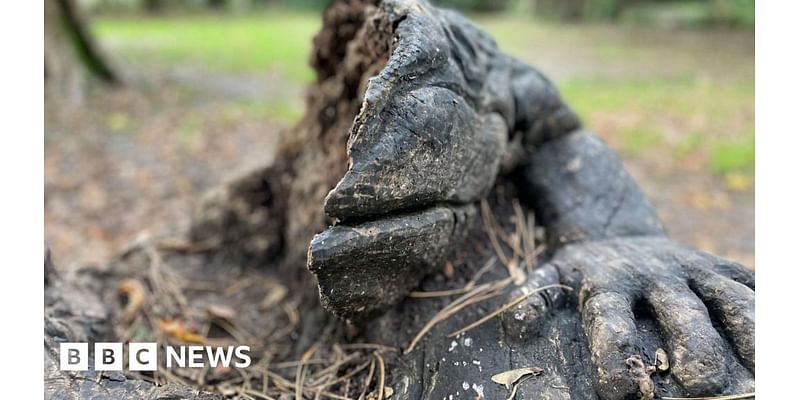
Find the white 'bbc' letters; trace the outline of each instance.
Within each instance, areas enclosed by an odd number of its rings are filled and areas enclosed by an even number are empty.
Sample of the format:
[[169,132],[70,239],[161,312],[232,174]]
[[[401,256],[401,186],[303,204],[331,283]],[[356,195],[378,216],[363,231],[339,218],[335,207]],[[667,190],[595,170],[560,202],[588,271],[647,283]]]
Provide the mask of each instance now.
[[94,368],[99,371],[123,371],[123,344],[118,342],[99,342],[94,345],[95,359]]
[[60,344],[59,352],[60,354],[60,369],[64,371],[84,371],[88,370],[88,360],[89,356],[88,343],[79,343],[65,342]]
[[157,343],[135,342],[128,343],[129,370],[134,371],[156,371],[158,362],[157,355]]

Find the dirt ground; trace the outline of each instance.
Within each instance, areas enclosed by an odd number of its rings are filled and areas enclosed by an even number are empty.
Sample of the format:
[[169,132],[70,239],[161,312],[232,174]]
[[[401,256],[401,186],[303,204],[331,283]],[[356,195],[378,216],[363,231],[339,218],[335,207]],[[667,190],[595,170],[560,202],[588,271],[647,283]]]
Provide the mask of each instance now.
[[[252,73],[210,70],[195,64],[142,66],[124,65],[127,86],[115,90],[96,88],[83,105],[71,105],[45,97],[45,234],[58,266],[66,268],[91,264],[101,265],[130,240],[146,232],[153,234],[177,231],[187,223],[190,212],[205,190],[233,175],[272,160],[279,133],[290,125],[294,116],[275,105],[275,98],[302,106],[304,84],[283,78],[278,72]],[[655,145],[643,151],[624,151],[627,141],[613,133],[626,123],[625,116],[597,111],[588,119],[594,130],[622,153],[627,166],[652,198],[672,235],[681,241],[741,262],[754,269],[754,196],[752,185],[731,185],[729,178],[713,171],[697,156],[675,158]],[[531,53],[546,72],[553,71],[557,80],[598,75],[606,70],[621,71],[613,65],[627,65],[625,74],[658,74],[675,70],[636,59],[605,58],[575,63],[583,54],[555,44]],[[705,67],[682,59],[673,61],[686,71]],[[711,42],[725,39],[723,34],[703,35]],[[694,47],[693,36],[673,38]],[[717,74],[718,65],[709,65],[706,74]]]
[[302,97],[302,87],[275,88],[275,76],[215,76],[183,69],[178,73],[147,73],[147,79],[131,76],[127,87],[110,90],[99,89],[82,105],[69,105],[45,99],[45,226],[46,238],[60,266],[67,267],[104,263],[125,244],[140,234],[167,234],[181,230],[188,222],[189,213],[207,189],[222,181],[272,160],[279,133],[288,124],[257,115],[251,115],[235,106],[256,96],[280,96]]

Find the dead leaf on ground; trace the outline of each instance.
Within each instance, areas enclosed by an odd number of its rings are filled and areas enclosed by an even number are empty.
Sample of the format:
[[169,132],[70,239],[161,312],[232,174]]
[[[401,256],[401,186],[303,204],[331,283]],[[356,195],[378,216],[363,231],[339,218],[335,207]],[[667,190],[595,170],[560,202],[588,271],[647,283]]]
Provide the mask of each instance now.
[[507,267],[510,275],[515,285],[518,286],[522,285],[526,279],[526,275],[524,271],[518,264],[515,259],[507,265]]
[[285,286],[278,284],[274,284],[270,289],[258,307],[262,310],[266,310],[276,305],[282,301],[286,296],[289,292]]
[[144,287],[138,280],[129,278],[120,282],[118,286],[118,290],[121,294],[125,295],[128,300],[122,315],[122,323],[127,324],[132,321],[141,309],[144,304],[146,297],[146,293]]
[[222,319],[227,321],[232,322],[236,319],[236,310],[230,307],[224,305],[218,304],[213,304],[205,308],[206,312],[210,317],[215,318]]
[[543,371],[541,368],[535,367],[526,367],[507,371],[493,375],[490,380],[498,384],[504,385],[507,389],[511,389],[513,385],[517,383],[521,379],[526,376],[539,376]]
[[730,173],[725,175],[725,184],[727,188],[736,191],[743,192],[747,191],[751,189],[753,185],[753,179],[745,174],[739,173]]
[[[388,386],[384,386],[384,399],[388,399],[392,396],[394,392],[392,388]],[[366,400],[377,400],[379,399],[379,395],[378,391],[377,391],[370,393],[366,398]]]
[[447,261],[444,266],[443,271],[443,273],[448,280],[450,280],[454,279],[455,275],[455,269],[452,263],[453,262]]
[[665,350],[658,348],[655,353],[656,362],[656,366],[658,370],[663,372],[668,370],[670,368],[668,356]]
[[205,343],[206,339],[201,335],[188,329],[180,320],[158,320],[157,323],[159,329],[173,338],[186,342],[201,344]]
[[230,322],[234,320],[236,316],[236,311],[229,306],[221,305],[209,305],[206,309],[206,311],[210,317],[226,320]]

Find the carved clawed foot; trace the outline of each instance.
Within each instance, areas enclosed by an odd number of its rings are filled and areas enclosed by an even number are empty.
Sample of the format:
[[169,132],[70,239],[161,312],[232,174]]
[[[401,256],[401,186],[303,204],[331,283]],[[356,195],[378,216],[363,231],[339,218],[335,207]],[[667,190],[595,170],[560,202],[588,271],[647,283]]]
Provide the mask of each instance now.
[[[653,398],[657,382],[667,380],[663,375],[651,380],[651,374],[667,372],[688,396],[703,396],[754,392],[755,350],[755,281],[753,273],[738,264],[680,246],[666,238],[623,238],[572,244],[561,249],[519,292],[529,291],[558,280],[573,288],[572,304],[577,304],[596,376],[596,391],[602,399]],[[551,301],[559,296],[550,292],[533,296],[504,315],[504,325],[513,333],[531,334],[553,306],[563,302]],[[660,333],[656,338],[644,328],[653,320]],[[662,348],[664,360],[657,360],[655,346]],[[641,364],[647,373],[642,375]]]

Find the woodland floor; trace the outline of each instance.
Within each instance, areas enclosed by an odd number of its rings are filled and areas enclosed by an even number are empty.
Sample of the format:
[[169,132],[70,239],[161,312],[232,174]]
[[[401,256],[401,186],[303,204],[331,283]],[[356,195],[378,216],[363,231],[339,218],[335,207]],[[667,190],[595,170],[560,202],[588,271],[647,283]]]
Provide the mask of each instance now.
[[[216,18],[202,16],[150,18],[98,18],[95,27],[105,48],[122,70],[128,84],[124,89],[94,90],[83,105],[68,105],[45,98],[45,233],[56,262],[62,268],[106,263],[119,249],[142,232],[158,233],[178,230],[187,223],[189,213],[204,191],[227,177],[272,160],[279,134],[302,114],[304,86],[313,77],[304,62],[320,17],[314,14],[274,13],[263,16]],[[558,26],[510,17],[477,17],[505,50],[542,68],[557,84],[588,125],[620,152],[626,164],[655,203],[671,234],[681,241],[741,262],[754,269],[754,36],[752,31],[679,31],[593,25]]]

